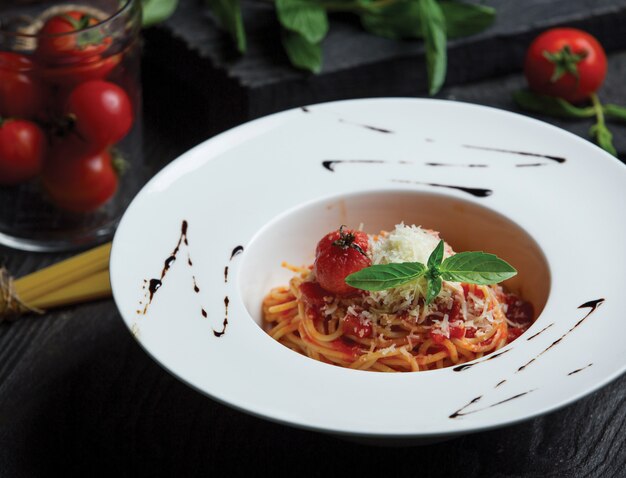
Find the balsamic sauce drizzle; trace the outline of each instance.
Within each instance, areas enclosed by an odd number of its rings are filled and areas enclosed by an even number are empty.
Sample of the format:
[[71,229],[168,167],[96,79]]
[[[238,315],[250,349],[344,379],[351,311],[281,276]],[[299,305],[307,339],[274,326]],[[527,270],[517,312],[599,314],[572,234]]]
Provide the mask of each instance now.
[[[243,252],[244,248],[243,246],[239,245],[232,250],[229,261],[232,261],[234,257]],[[227,283],[228,281],[229,267],[225,265],[224,270],[224,283]]]
[[570,372],[566,375],[570,376],[577,373],[582,371],[592,366],[593,364],[594,363],[589,363],[589,364],[583,367]]
[[[143,311],[137,311],[145,315],[152,301],[157,290],[162,286],[164,278],[170,269],[171,265],[175,262],[183,244],[188,247],[189,243],[187,235],[188,222],[184,219],[181,226],[181,232],[177,243],[174,249],[164,262],[164,265],[159,278],[153,278],[148,281],[144,280],[143,290],[146,290],[146,284],[148,284],[148,300],[144,307]],[[224,300],[225,308],[225,317],[223,323],[223,327],[221,331],[217,331],[213,330],[215,337],[220,337],[225,334],[228,323],[228,308],[229,300],[226,296]],[[243,246],[236,246],[231,253],[230,259],[243,252]],[[197,294],[201,291],[197,283],[196,276],[192,274],[193,290]],[[200,311],[202,317],[207,318],[209,313],[201,306]],[[190,267],[194,266],[188,250],[187,253],[187,262]],[[227,273],[228,267],[225,270],[225,282],[227,279]]]
[[[542,355],[564,339],[569,334],[579,326],[604,303],[605,299],[602,298],[586,302],[580,305],[578,309],[588,308],[589,310],[585,316],[581,318],[578,322],[559,338],[546,348],[534,358],[519,368],[516,373],[523,370]],[[453,419],[486,410],[495,406],[503,404],[537,390],[533,389],[526,392],[523,392],[485,407],[469,411],[464,411],[470,406],[480,401],[484,397],[482,395],[475,398],[449,416],[450,419]],[[473,364],[464,364],[453,369],[455,371],[460,371],[482,362],[477,362]],[[568,373],[568,376],[578,373],[593,365],[591,362],[586,366]],[[538,335],[550,327],[555,324],[550,324],[536,334],[526,340],[530,340]],[[504,379],[497,383],[494,388],[498,388],[508,380]],[[511,349],[507,349],[506,351],[496,355],[500,355]],[[489,358],[495,358],[493,355]]]
[[[154,278],[149,280],[148,293],[148,299],[144,306],[143,310],[141,314],[145,315],[148,309],[151,304],[155,294],[162,285],[162,283],[172,264],[176,259],[179,251],[182,244],[188,246],[187,232],[188,224],[186,220],[182,220],[181,232],[177,243],[173,251],[166,259],[159,278]],[[191,263],[190,257],[188,255],[188,262]]]
[[493,407],[509,402],[513,400],[521,397],[533,392],[538,389],[532,389],[525,392],[520,393],[500,401],[481,408],[465,412],[466,409],[473,404],[479,402],[483,396],[479,396],[470,401],[470,402],[449,416],[449,418],[453,419],[486,410]]
[[588,308],[590,309],[584,317],[580,319],[577,323],[561,336],[547,347],[534,358],[529,361],[525,364],[518,368],[517,373],[522,371],[544,354],[559,343],[564,339],[579,326],[604,303],[605,299],[603,298],[598,299],[586,302],[579,306],[578,309]]
[[529,152],[522,151],[510,150],[500,148],[488,147],[473,145],[469,145],[465,144],[461,146],[469,149],[474,149],[495,152],[520,155],[522,156],[543,158],[548,159],[554,161],[558,163],[562,163],[566,162],[566,159],[562,157]]
[[370,125],[358,123],[346,120],[342,118],[339,118],[339,122],[342,123],[356,126],[380,133],[387,134],[393,134],[394,132],[388,129]]
[[441,163],[438,162],[428,162],[424,163],[426,166],[439,167],[457,167],[480,168],[486,168],[490,166],[487,164],[474,163],[466,164]]
[[380,160],[358,159],[352,159],[348,160],[326,160],[322,161],[322,166],[326,169],[332,172],[335,172],[335,164],[346,163],[357,163],[378,164],[382,164],[387,163],[390,161]]
[[[403,164],[408,165],[417,164],[413,161],[396,161],[377,159],[339,159],[335,160],[322,160],[322,166],[329,171],[334,172],[336,164],[347,163],[376,164]],[[472,168],[488,168],[492,165],[484,163],[473,163],[461,164],[438,162],[424,162],[423,165],[430,167]],[[548,163],[519,163],[514,165],[518,168],[525,167],[539,167],[548,165]]]
[[222,331],[217,331],[213,328],[213,333],[215,337],[220,337],[225,334],[228,323],[228,311],[229,299],[227,295],[224,299],[225,315],[225,317],[223,321],[223,327]]
[[489,355],[482,360],[478,361],[478,362],[462,364],[453,368],[453,371],[460,372],[468,369],[474,366],[482,363],[496,358],[507,353],[511,350],[510,348],[500,352],[494,353]]
[[[395,133],[388,129],[370,125],[353,122],[342,118],[336,118],[341,123],[347,124],[363,128],[380,133],[389,134]],[[311,111],[308,107],[300,107],[301,111],[305,113],[311,113]]]
[[231,260],[237,255],[243,252],[244,248],[243,246],[239,245],[232,250],[230,257],[230,261]]
[[493,190],[480,188],[473,188],[461,186],[447,185],[443,184],[422,182],[406,180],[393,179],[392,182],[408,184],[425,185],[429,186],[460,190],[476,197],[485,197],[489,196],[493,194]]
[[528,341],[529,341],[535,338],[541,334],[546,330],[554,325],[554,323],[551,323],[538,332],[531,336],[526,339]]

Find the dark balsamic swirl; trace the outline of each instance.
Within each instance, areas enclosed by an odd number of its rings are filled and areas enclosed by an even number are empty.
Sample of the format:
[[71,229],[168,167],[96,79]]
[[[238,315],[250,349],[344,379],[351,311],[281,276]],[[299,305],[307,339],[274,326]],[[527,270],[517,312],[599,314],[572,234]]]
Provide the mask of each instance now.
[[[156,293],[161,287],[164,279],[170,269],[171,266],[176,260],[182,244],[188,245],[187,233],[188,225],[187,221],[183,219],[181,226],[181,230],[179,238],[175,247],[171,254],[165,259],[163,268],[162,269],[159,278],[153,278],[149,280],[148,297],[141,314],[145,315],[148,309],[151,304]],[[188,262],[191,262],[190,257]]]
[[522,392],[507,398],[484,407],[478,409],[467,411],[463,411],[472,405],[479,402],[484,397],[482,396],[476,397],[467,404],[456,411],[449,416],[450,419],[454,419],[486,410],[509,402],[522,397],[537,390],[538,389],[534,389]]
[[465,148],[494,152],[518,155],[522,156],[544,158],[561,164],[566,162],[566,159],[563,157],[551,155],[523,151],[511,150],[500,148],[471,145],[465,144],[461,146]]
[[[139,310],[137,312],[145,315],[157,291],[162,287],[164,279],[173,264],[176,260],[183,244],[189,248],[189,243],[187,234],[188,226],[188,222],[184,219],[181,226],[181,233],[174,249],[170,255],[165,259],[163,268],[159,277],[144,281],[144,285],[148,284],[147,289],[148,299],[144,307],[143,311]],[[222,331],[217,331],[213,330],[214,335],[219,338],[225,334],[228,321],[228,308],[229,300],[226,296],[224,300],[225,308],[225,316]],[[192,274],[192,281],[193,289],[196,294],[200,293],[200,288],[197,283],[196,276]],[[243,252],[243,246],[238,246],[233,249],[230,259]],[[190,268],[194,266],[188,250],[187,249],[187,263]],[[200,313],[203,318],[207,318],[208,314],[204,307],[200,307]],[[225,268],[225,281],[227,280],[228,268]],[[146,285],[142,286],[145,291]]]
[[583,367],[572,371],[567,374],[569,376],[573,375],[582,371],[592,366],[593,364],[594,363],[589,363],[589,364]]
[[[519,367],[516,373],[521,372],[534,362],[540,357],[554,347],[560,343],[571,333],[578,327],[603,304],[605,300],[603,297],[599,299],[593,300],[584,303],[579,306],[578,309],[586,308],[590,309],[585,316],[581,318],[578,322],[560,337],[554,341],[534,358],[533,358],[523,365]],[[542,331],[538,333],[544,332]]]
[[224,299],[225,316],[223,322],[223,327],[221,331],[216,331],[214,328],[213,331],[214,336],[219,338],[225,334],[228,323],[228,313],[229,299],[227,295]]
[[492,353],[482,360],[471,363],[462,364],[453,368],[453,371],[460,372],[468,369],[474,366],[494,359],[509,352],[511,350],[510,348],[499,352]]

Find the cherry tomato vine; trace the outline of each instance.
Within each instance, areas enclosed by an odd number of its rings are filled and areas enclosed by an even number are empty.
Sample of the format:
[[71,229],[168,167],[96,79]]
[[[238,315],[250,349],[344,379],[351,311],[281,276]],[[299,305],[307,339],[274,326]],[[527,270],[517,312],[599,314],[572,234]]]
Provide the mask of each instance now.
[[605,79],[607,71],[607,57],[601,44],[591,35],[583,31],[571,28],[557,28],[548,30],[540,35],[532,42],[527,51],[524,68],[529,90],[516,91],[513,96],[519,107],[532,112],[563,118],[571,118],[580,119],[595,118],[595,122],[591,127],[589,132],[599,146],[616,157],[617,152],[613,144],[612,134],[607,125],[607,119],[626,121],[626,108],[612,104],[603,104],[600,100],[598,93]]

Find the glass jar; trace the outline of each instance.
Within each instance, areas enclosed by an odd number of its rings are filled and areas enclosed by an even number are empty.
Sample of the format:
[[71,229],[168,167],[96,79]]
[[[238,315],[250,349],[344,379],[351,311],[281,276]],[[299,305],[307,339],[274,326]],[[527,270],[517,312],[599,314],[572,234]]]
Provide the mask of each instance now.
[[37,0],[13,0],[0,3],[0,244],[26,250],[49,251],[72,249],[104,241],[111,236],[123,211],[144,181],[141,128],[140,52],[141,0],[86,0],[69,3]]

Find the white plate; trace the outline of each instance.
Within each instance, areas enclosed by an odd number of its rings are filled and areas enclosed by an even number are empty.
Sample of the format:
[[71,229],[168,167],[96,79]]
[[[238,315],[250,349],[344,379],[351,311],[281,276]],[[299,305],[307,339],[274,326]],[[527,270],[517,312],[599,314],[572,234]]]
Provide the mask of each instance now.
[[[145,350],[177,377],[210,397],[250,413],[295,426],[354,436],[413,438],[446,436],[509,424],[553,410],[597,389],[625,371],[626,351],[618,331],[623,330],[623,288],[626,283],[626,221],[626,167],[594,145],[558,128],[512,113],[462,103],[412,99],[373,99],[328,103],[280,113],[237,127],[190,150],[154,177],[130,205],[115,235],[111,259],[111,279],[115,301],[128,327]],[[500,254],[520,270],[519,280],[510,284],[533,301],[542,314],[527,333],[505,348],[506,353],[459,371],[452,368],[426,372],[391,374],[355,371],[316,362],[276,343],[259,326],[261,297],[273,286],[288,281],[290,274],[279,266],[282,260],[298,264],[311,263],[316,240],[345,221],[373,233],[402,219],[442,231],[444,237],[458,250],[476,247]],[[180,241],[183,220],[188,224],[187,235],[147,308],[150,279],[160,279],[165,262]]]

